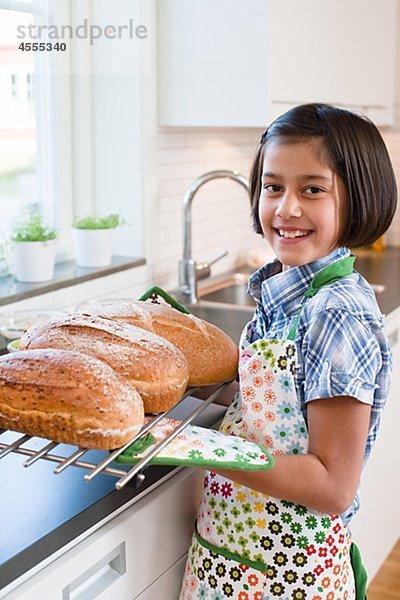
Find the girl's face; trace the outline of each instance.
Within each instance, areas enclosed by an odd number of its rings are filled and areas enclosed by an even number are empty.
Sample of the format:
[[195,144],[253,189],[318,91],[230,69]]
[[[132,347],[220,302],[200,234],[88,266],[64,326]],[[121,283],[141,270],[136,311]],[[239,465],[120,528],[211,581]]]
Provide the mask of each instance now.
[[271,245],[278,259],[286,266],[300,266],[314,261],[328,254],[336,247],[343,221],[343,214],[346,197],[345,185],[339,176],[332,170],[323,157],[325,152],[320,140],[313,139],[299,142],[292,142],[273,140],[267,143],[264,157],[261,192],[259,202],[259,217],[264,235]]

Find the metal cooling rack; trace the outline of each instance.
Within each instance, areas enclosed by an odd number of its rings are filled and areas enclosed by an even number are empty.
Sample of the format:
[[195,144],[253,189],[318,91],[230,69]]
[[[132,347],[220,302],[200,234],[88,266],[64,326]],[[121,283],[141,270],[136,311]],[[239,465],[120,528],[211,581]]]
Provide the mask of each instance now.
[[[223,384],[193,411],[167,436],[152,448],[147,455],[129,470],[120,469],[111,464],[127,447],[144,434],[151,432],[151,428],[164,418],[169,416],[178,405],[165,412],[158,415],[143,427],[136,436],[122,447],[111,452],[104,459],[97,463],[81,460],[84,455],[94,450],[79,448],[66,457],[58,455],[52,452],[60,443],[50,441],[37,451],[23,446],[28,442],[34,440],[36,442],[42,438],[23,435],[11,443],[7,444],[1,441],[1,437],[6,431],[0,430],[0,459],[13,452],[30,457],[23,463],[23,467],[29,467],[37,461],[42,459],[58,463],[53,472],[57,475],[70,466],[80,467],[89,471],[83,477],[88,482],[101,473],[119,478],[114,485],[117,490],[121,489],[136,476],[136,485],[138,486],[145,480],[145,475],[142,471],[151,459],[155,456],[188,425],[192,423],[219,395],[224,388],[228,386],[231,382]],[[186,398],[195,392],[197,388],[189,388],[186,392],[179,404]]]

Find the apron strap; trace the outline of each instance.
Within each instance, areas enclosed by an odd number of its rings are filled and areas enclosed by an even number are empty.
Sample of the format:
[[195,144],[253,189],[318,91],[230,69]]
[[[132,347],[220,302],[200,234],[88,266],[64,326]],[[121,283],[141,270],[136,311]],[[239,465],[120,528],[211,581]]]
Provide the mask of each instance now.
[[329,265],[316,274],[312,280],[310,285],[303,297],[301,305],[295,321],[289,332],[287,339],[293,341],[295,338],[297,328],[304,305],[307,298],[312,297],[324,286],[334,282],[352,273],[353,271],[355,258],[354,256],[350,256],[333,263]]

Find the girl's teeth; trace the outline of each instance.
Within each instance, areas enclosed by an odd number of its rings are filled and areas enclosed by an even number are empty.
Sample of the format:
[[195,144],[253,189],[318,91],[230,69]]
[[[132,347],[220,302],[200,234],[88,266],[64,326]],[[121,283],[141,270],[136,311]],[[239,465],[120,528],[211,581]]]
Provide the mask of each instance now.
[[306,232],[298,230],[294,231],[290,231],[278,230],[281,237],[290,238],[301,237],[307,235],[308,232],[306,230]]

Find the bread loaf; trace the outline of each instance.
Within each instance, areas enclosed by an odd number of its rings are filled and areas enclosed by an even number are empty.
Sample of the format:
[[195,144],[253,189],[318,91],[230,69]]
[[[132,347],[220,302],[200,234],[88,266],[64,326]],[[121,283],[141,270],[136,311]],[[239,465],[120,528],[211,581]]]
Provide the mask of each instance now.
[[83,315],[96,315],[116,321],[132,324],[154,333],[168,340],[182,351],[189,364],[189,385],[193,386],[222,383],[236,377],[238,362],[238,350],[235,344],[225,333],[215,326],[194,316],[182,313],[166,304],[156,304],[138,301],[123,303],[111,303],[107,305],[90,307],[82,310]]
[[167,340],[142,329],[122,322],[116,322],[96,316],[71,315],[34,324],[22,337],[19,346],[21,350],[42,348],[56,348],[82,352],[102,360],[127,379],[138,391],[143,401],[145,412],[150,413],[162,412],[172,407],[180,401],[187,386],[189,372],[187,363],[182,353]]
[[139,394],[129,383],[108,365],[97,359],[85,354],[55,349],[17,352],[0,357],[0,427],[12,429],[30,435],[45,437],[60,443],[64,442],[88,448],[109,449],[120,447],[133,438],[142,426],[144,418],[143,405]]

